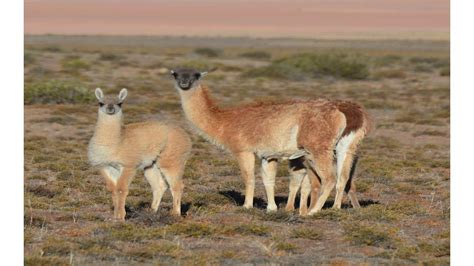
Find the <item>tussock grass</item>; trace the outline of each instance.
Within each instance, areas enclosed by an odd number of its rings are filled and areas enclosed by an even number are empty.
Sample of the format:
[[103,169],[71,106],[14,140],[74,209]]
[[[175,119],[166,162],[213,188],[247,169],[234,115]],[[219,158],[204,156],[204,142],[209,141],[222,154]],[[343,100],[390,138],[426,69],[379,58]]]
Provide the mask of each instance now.
[[448,241],[444,241],[430,242],[424,241],[418,244],[418,247],[421,251],[429,253],[437,257],[448,256],[450,255],[450,244],[449,239]]
[[92,90],[89,89],[81,83],[63,80],[53,80],[49,81],[42,81],[30,83],[25,85],[24,98],[24,104],[50,104],[73,103],[89,103],[94,101],[95,97]]
[[406,72],[400,69],[389,69],[387,70],[381,70],[374,73],[373,76],[378,79],[388,78],[391,79],[402,79],[407,77]]
[[275,249],[279,251],[292,252],[296,250],[297,250],[298,246],[294,244],[289,242],[284,242],[280,241],[275,244]]
[[324,209],[317,213],[310,218],[318,220],[320,219],[324,220],[337,221],[343,221],[347,219],[348,217],[348,213],[341,209],[335,209],[329,208],[331,209]]
[[169,233],[177,235],[182,235],[190,237],[201,237],[210,236],[216,233],[216,228],[210,225],[201,223],[180,223],[178,224],[174,224],[169,226],[166,230],[167,233]]
[[24,260],[25,265],[37,266],[58,265],[69,265],[69,259],[64,257],[54,256],[43,257],[38,255],[39,256],[35,256],[25,257],[25,262]]
[[122,55],[117,54],[108,52],[109,53],[105,52],[106,53],[100,53],[99,58],[97,59],[104,61],[119,61],[124,59],[125,57]]
[[61,64],[63,68],[66,72],[75,73],[76,73],[82,70],[86,70],[90,69],[90,64],[81,59],[79,56],[73,56],[68,56],[64,58],[61,62]]
[[218,68],[218,64],[205,60],[188,60],[190,61],[186,61],[179,64],[173,65],[175,66],[171,69],[184,68],[190,68],[195,69],[199,71],[213,71],[217,69]]
[[328,53],[326,54],[301,54],[273,61],[269,66],[254,69],[244,72],[244,77],[264,77],[293,80],[303,80],[309,78],[314,78],[324,76],[329,76],[339,78],[352,79],[356,80],[365,79],[369,76],[369,70],[367,61],[363,57],[337,53]]
[[222,54],[222,50],[206,47],[204,47],[200,48],[196,48],[193,52],[199,55],[211,58],[214,58],[219,56]]
[[440,76],[450,76],[450,67],[445,67],[441,69],[440,72]]
[[25,67],[32,64],[36,62],[36,58],[32,53],[26,52],[24,54],[24,65]]
[[397,63],[399,63],[403,61],[403,57],[399,55],[385,55],[387,56],[375,57],[374,61],[374,65],[377,66],[388,66],[393,65]]
[[413,68],[414,71],[417,72],[425,73],[429,73],[433,71],[433,66],[429,64],[425,63],[418,63],[420,64],[416,64]]
[[163,228],[157,227],[151,227],[141,226],[133,224],[127,223],[116,223],[118,224],[106,225],[102,226],[101,230],[103,234],[105,234],[108,240],[117,240],[131,242],[142,241],[151,239],[155,239],[159,238],[163,236],[164,232]]
[[314,240],[322,240],[323,238],[323,233],[320,231],[316,229],[312,228],[297,228],[292,230],[291,235],[292,238],[300,238]]
[[267,52],[263,51],[248,51],[250,52],[245,52],[238,55],[241,57],[253,59],[260,60],[267,60],[271,58],[271,54]]
[[55,75],[55,72],[45,67],[37,65],[33,65],[28,71],[28,75],[29,77],[25,79],[25,82],[29,82],[37,80],[45,80],[51,78]]
[[393,228],[388,228],[385,226],[370,224],[356,223],[352,222],[344,225],[344,231],[347,239],[351,242],[356,245],[363,245],[383,247],[388,248],[392,248],[396,245],[399,240],[396,236],[397,230]]
[[446,133],[436,130],[432,130],[426,129],[428,130],[418,131],[413,134],[413,136],[420,136],[424,135],[433,136],[446,136]]
[[283,210],[284,209],[280,209],[277,211],[268,213],[264,212],[260,214],[260,219],[266,221],[285,222],[291,223],[298,222],[300,218],[301,217],[294,215],[296,214],[289,213]]
[[270,230],[267,226],[255,224],[251,223],[253,224],[242,224],[223,229],[223,233],[233,235],[233,234],[246,235],[267,236],[269,235],[270,231]]

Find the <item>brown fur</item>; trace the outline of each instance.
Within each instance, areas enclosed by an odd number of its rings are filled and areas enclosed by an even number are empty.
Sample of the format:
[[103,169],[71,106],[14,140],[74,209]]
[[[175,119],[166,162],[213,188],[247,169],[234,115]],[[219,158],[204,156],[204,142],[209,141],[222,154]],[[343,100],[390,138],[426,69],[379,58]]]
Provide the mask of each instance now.
[[173,214],[180,215],[181,196],[183,188],[182,177],[185,163],[190,154],[191,144],[189,137],[183,129],[173,125],[156,121],[150,121],[122,126],[122,113],[121,109],[113,115],[108,115],[99,109],[98,120],[94,134],[89,143],[88,157],[92,165],[99,168],[106,181],[106,187],[112,194],[112,199],[114,207],[114,219],[125,220],[125,201],[128,194],[128,186],[135,174],[137,169],[143,169],[147,180],[151,185],[153,192],[153,201],[151,206],[155,212],[158,208],[163,194],[169,184],[173,198]]
[[334,102],[339,110],[344,114],[346,118],[347,124],[342,136],[346,136],[351,132],[359,130],[364,130],[367,135],[371,129],[372,125],[372,121],[369,117],[367,112],[363,108],[362,106],[356,103],[349,101],[344,101],[338,100]]
[[[322,186],[322,192],[315,207],[315,211],[320,210],[330,192],[335,184],[335,171],[333,163],[333,150],[346,125],[345,116],[338,109],[335,103],[323,100],[317,101],[293,101],[281,103],[263,103],[227,108],[221,108],[215,104],[207,88],[196,84],[193,89],[187,90],[178,89],[181,97],[183,109],[187,117],[195,127],[199,133],[212,142],[231,151],[238,159],[242,175],[246,185],[245,207],[250,208],[253,204],[255,154],[267,161],[280,157],[290,157],[302,153],[306,154],[311,164],[321,178]],[[276,208],[273,189],[274,180],[267,179],[271,174],[263,176],[270,208]],[[272,163],[268,163],[267,168],[262,170],[272,172]]]

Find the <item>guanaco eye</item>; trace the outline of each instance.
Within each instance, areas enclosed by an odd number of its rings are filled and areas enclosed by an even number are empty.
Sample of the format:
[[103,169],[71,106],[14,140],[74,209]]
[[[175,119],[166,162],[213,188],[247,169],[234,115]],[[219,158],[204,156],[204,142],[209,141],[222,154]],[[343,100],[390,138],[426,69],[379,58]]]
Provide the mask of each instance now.
[[100,108],[101,107],[105,105],[104,103],[100,102],[99,103]]

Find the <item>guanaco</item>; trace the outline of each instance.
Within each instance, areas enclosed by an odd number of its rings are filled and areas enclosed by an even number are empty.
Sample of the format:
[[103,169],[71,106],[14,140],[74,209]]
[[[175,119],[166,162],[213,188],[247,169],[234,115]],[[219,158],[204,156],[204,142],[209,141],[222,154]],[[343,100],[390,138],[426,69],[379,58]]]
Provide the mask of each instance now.
[[[332,208],[341,208],[344,191],[348,193],[351,203],[354,208],[359,208],[360,204],[356,195],[356,187],[353,179],[358,158],[356,155],[357,147],[363,139],[369,132],[371,128],[372,122],[369,116],[362,106],[356,103],[348,101],[334,101],[339,110],[346,116],[347,125],[343,133],[341,138],[338,142],[335,150],[337,179],[336,190],[336,197]],[[307,214],[307,198],[311,192],[311,198],[310,209],[315,205],[320,184],[318,179],[314,172],[304,160],[304,158],[299,158],[293,162],[290,161],[290,189],[286,209],[288,211],[293,211],[295,198],[298,190],[301,185],[301,192],[300,207],[299,211],[301,215]],[[314,181],[310,183],[310,179]]]
[[151,186],[153,194],[153,200],[151,205],[152,211],[157,211],[164,193],[169,184],[173,199],[173,215],[181,215],[181,198],[184,186],[182,179],[185,164],[190,154],[191,146],[190,138],[182,128],[168,123],[151,121],[130,124],[126,126],[122,126],[122,105],[127,95],[127,89],[122,89],[117,97],[106,97],[101,89],[97,87],[95,94],[99,103],[98,118],[94,133],[90,141],[88,149],[88,157],[91,165],[99,169],[106,182],[106,187],[112,194],[112,200],[114,208],[114,220],[124,220],[126,215],[125,204],[129,185],[138,169],[144,170],[145,177]]
[[256,155],[262,159],[262,177],[267,196],[267,211],[273,211],[277,209],[274,199],[274,179],[273,166],[277,158],[295,159],[303,156],[321,180],[321,188],[316,202],[310,211],[311,215],[321,209],[336,183],[336,168],[334,164],[334,150],[346,127],[346,117],[337,107],[335,103],[328,101],[292,101],[281,103],[262,103],[240,106],[232,108],[221,108],[214,102],[207,87],[200,84],[201,78],[205,76],[206,72],[202,73],[192,69],[181,69],[170,72],[175,80],[175,86],[179,92],[183,109],[186,117],[200,134],[211,142],[230,151],[237,158],[243,179],[245,183],[245,208],[252,208],[255,182],[254,172]]

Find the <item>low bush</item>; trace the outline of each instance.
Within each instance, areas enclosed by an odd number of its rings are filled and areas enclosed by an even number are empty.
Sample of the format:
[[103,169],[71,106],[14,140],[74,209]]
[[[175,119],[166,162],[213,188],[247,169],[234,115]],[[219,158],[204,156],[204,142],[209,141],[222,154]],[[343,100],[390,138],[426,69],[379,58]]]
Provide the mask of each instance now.
[[36,62],[36,58],[32,55],[34,54],[28,53],[24,53],[24,66],[30,65]]
[[50,80],[52,81],[41,81],[28,84],[25,85],[24,96],[24,104],[51,104],[74,103],[86,103],[93,102],[95,99],[93,91],[88,89],[82,84],[70,81]]
[[371,225],[366,225],[354,223],[347,223],[344,227],[346,238],[354,244],[359,245],[363,244],[371,246],[375,246],[389,248],[394,248],[398,240],[395,235],[395,231],[388,228],[382,228],[381,226]]
[[124,58],[123,56],[111,53],[101,53],[99,56],[99,60],[108,61],[118,61],[123,59]]
[[338,78],[354,79],[355,80],[366,79],[369,75],[369,71],[367,61],[361,57],[357,56],[351,56],[346,54],[334,53],[335,54],[301,54],[281,59],[274,61],[268,66],[252,69],[242,74],[246,77],[266,77],[293,80],[303,80],[307,78],[314,78],[324,76],[330,76]]
[[382,70],[375,72],[373,76],[378,79],[389,78],[391,79],[396,78],[406,78],[406,74],[403,70],[399,69],[391,69],[387,70]]
[[63,68],[66,72],[76,72],[82,70],[86,70],[90,69],[90,65],[86,62],[81,59],[80,57],[76,56],[69,56],[62,59],[61,64]]
[[252,59],[263,60],[267,60],[271,58],[271,54],[267,52],[263,51],[248,51],[250,52],[245,52],[239,55],[241,57],[249,58]]
[[196,48],[193,52],[199,55],[212,58],[217,57],[222,54],[222,51],[217,49],[209,48],[206,47],[202,48]]

